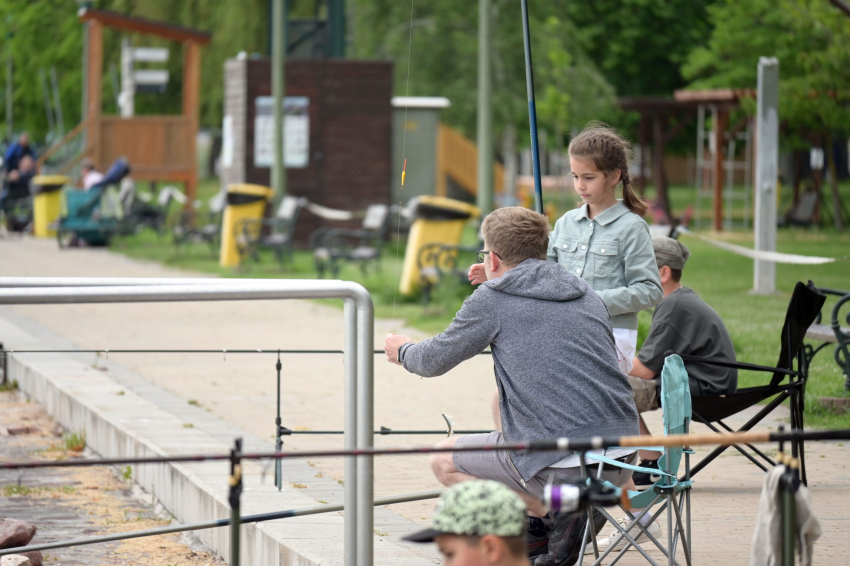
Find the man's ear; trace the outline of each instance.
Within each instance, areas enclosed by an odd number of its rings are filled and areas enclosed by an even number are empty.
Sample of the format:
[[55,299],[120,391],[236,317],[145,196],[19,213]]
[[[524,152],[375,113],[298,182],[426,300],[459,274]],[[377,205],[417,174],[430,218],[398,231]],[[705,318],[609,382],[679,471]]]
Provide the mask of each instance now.
[[670,279],[672,274],[670,267],[665,265],[659,268],[659,272],[660,282],[663,284],[667,283]]
[[491,268],[491,272],[495,272],[499,270],[501,266],[502,261],[498,256],[491,252],[489,255],[490,257]]

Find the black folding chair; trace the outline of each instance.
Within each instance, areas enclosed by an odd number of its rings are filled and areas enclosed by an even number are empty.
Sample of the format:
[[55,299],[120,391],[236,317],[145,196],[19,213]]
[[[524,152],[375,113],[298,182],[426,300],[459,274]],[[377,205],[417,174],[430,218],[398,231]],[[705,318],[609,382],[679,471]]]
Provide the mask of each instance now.
[[[749,431],[788,398],[790,402],[791,429],[803,429],[804,396],[808,372],[808,364],[803,342],[806,332],[817,317],[826,299],[825,295],[810,280],[808,285],[797,282],[789,304],[781,334],[781,350],[778,363],[773,367],[737,362],[728,362],[704,357],[681,355],[685,364],[702,363],[745,370],[773,373],[768,385],[739,389],[733,394],[703,396],[692,396],[693,421],[703,423],[716,433]],[[739,444],[731,445],[766,473],[776,462],[751,444],[745,444],[752,454]],[[737,431],[728,426],[723,420],[772,397],[771,401]],[[691,469],[690,476],[694,476],[724,452],[730,446],[718,447]],[[798,449],[802,482],[806,483],[806,474],[803,442],[799,440]],[[757,457],[767,462],[767,467]]]

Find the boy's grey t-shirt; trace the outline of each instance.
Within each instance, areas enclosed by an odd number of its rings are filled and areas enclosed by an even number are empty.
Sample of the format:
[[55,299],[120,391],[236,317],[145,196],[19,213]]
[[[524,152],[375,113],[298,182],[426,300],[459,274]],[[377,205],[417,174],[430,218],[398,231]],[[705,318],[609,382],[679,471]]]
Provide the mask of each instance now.
[[[649,334],[638,355],[638,359],[648,368],[657,374],[661,374],[667,350],[677,354],[705,357],[734,362],[736,357],[731,338],[720,316],[690,288],[681,287],[660,301],[655,309]],[[734,393],[737,388],[737,370],[698,362],[688,362],[687,367],[691,395],[714,395]]]

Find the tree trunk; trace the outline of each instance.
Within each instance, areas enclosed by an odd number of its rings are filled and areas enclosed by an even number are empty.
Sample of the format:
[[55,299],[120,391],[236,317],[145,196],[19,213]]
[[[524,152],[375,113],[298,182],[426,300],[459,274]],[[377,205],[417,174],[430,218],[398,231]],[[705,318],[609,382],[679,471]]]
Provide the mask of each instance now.
[[834,140],[831,133],[827,133],[826,140],[827,163],[829,168],[832,203],[834,211],[835,223],[835,227],[839,230],[844,230],[844,224],[842,216],[842,205],[839,192],[837,170],[835,159],[835,153]]

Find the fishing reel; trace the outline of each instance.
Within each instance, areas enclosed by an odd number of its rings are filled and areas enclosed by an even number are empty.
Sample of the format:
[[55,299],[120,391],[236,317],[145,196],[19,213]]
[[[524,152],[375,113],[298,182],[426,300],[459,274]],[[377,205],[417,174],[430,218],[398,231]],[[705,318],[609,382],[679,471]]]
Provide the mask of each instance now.
[[610,507],[624,502],[624,498],[627,498],[627,491],[604,483],[591,477],[589,480],[572,483],[555,483],[551,481],[545,486],[543,501],[547,512],[552,511],[558,513],[568,513],[585,511],[592,506]]

